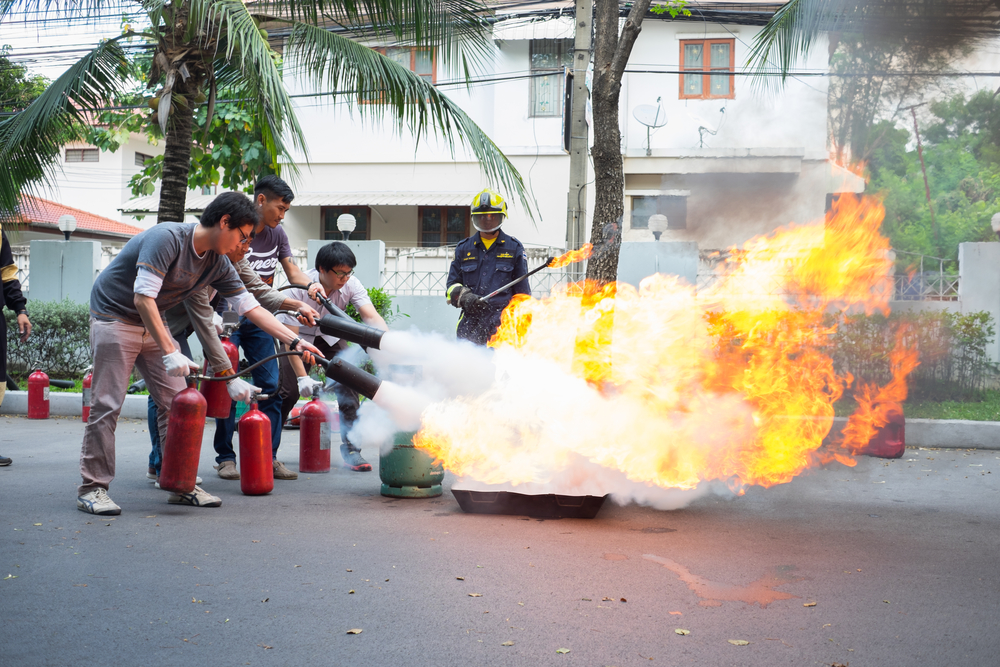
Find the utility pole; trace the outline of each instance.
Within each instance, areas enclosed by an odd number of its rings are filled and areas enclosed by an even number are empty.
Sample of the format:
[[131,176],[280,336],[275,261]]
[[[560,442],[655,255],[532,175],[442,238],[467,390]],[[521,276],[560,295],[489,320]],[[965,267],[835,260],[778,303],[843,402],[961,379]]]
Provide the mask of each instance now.
[[[587,195],[586,188],[588,171],[589,139],[588,126],[586,120],[586,107],[589,93],[586,84],[586,74],[591,58],[593,19],[593,0],[575,0],[575,32],[571,120],[569,125],[570,177],[567,206],[567,247],[571,250],[580,248],[586,241],[588,226],[586,217]],[[583,263],[572,263],[568,268],[571,281],[576,282],[583,279]]]
[[899,109],[903,111],[910,110],[913,120],[918,155],[921,166],[925,188],[925,192],[931,219],[935,243],[938,247],[940,243],[938,227],[936,221],[932,204],[925,164],[922,151],[922,145],[920,137],[916,113],[916,108],[923,106],[926,102]]

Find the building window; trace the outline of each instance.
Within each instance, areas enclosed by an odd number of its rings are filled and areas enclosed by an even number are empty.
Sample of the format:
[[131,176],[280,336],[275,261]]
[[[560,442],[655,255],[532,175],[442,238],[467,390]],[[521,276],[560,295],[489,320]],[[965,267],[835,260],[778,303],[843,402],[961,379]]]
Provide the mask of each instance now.
[[[435,53],[433,49],[413,47],[386,47],[374,49],[421,77],[429,84],[434,84],[436,80],[436,66]],[[373,93],[370,97],[361,99],[361,103],[370,103],[377,99],[378,93]]]
[[734,77],[731,73],[735,71],[734,60],[734,39],[711,39],[709,40],[683,40],[680,44],[681,53],[680,58],[681,70],[694,70],[699,73],[681,75],[680,92],[680,99],[700,99],[735,98]]
[[[565,68],[573,68],[573,39],[560,39],[558,40],[530,40],[531,92],[531,117],[559,116],[563,115],[564,101]],[[537,76],[550,71],[551,75]]]
[[65,162],[68,163],[95,162],[99,162],[99,149],[94,148],[78,149],[80,148],[74,149],[67,148],[65,154]]
[[632,196],[631,229],[648,229],[649,217],[654,214],[661,214],[667,216],[667,228],[671,230],[681,230],[686,229],[686,205],[687,197],[681,196]]
[[323,223],[323,240],[343,240],[343,234],[337,227],[337,220],[340,215],[348,213],[354,216],[356,221],[356,229],[350,233],[349,240],[369,240],[369,226],[370,212],[368,206],[359,206],[347,207],[338,206],[334,207],[322,207],[321,212]]
[[427,206],[419,207],[418,214],[420,222],[420,234],[419,243],[420,247],[436,247],[448,245],[455,245],[468,236],[470,207],[438,207]]
[[153,159],[153,156],[137,152],[136,151],[134,162],[135,166],[141,167],[145,167],[145,161]]

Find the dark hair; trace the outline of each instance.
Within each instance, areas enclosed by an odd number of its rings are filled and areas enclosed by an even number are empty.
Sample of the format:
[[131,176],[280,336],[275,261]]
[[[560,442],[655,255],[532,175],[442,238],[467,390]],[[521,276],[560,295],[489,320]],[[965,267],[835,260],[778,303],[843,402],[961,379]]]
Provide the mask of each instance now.
[[241,192],[228,191],[220,194],[206,207],[200,219],[200,225],[207,227],[215,227],[226,214],[230,216],[227,225],[231,230],[252,224],[256,228],[261,216],[260,209],[251,199]]
[[355,256],[349,246],[339,241],[335,241],[321,247],[316,255],[315,266],[316,270],[330,271],[337,266],[347,266],[352,269],[356,268],[357,261]]
[[295,196],[289,185],[282,179],[274,175],[267,175],[258,180],[254,189],[254,200],[258,195],[263,194],[267,200],[271,200],[277,197],[281,199],[287,204],[291,204]]

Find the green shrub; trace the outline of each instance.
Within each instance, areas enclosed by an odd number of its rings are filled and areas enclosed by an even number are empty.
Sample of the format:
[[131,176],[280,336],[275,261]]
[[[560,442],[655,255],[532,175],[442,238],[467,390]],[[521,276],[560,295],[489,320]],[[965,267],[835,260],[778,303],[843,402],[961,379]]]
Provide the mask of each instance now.
[[[392,296],[383,290],[379,288],[372,287],[367,290],[369,296],[375,309],[384,320],[388,324],[401,317],[409,317],[409,315],[400,312],[398,306],[393,311],[392,306]],[[344,311],[357,322],[362,322],[360,315],[353,304],[348,304]]]
[[935,400],[964,399],[979,399],[984,390],[995,387],[998,377],[996,365],[989,360],[985,347],[994,339],[995,329],[992,316],[984,311],[962,315],[944,311],[939,312],[894,313],[887,317],[877,314],[869,316],[864,315],[836,316],[837,331],[833,338],[832,357],[837,371],[842,374],[850,373],[855,379],[855,384],[866,382],[884,385],[891,379],[890,356],[897,342],[897,332],[902,332],[898,340],[908,348],[917,349],[920,363],[907,379],[911,398]]
[[53,378],[77,378],[92,361],[89,339],[89,307],[66,299],[60,302],[29,301],[28,307],[32,328],[31,337],[24,343],[20,342],[17,332],[16,315],[4,308],[4,315],[7,325],[7,371],[17,379],[24,380],[33,368],[41,367]]

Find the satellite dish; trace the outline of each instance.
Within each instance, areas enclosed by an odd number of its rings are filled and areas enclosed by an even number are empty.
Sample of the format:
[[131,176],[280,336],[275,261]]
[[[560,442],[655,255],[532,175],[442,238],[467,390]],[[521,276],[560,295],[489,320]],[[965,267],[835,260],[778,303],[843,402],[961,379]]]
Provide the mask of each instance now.
[[646,156],[651,156],[650,135],[651,129],[655,129],[664,126],[667,122],[666,114],[660,105],[660,98],[657,98],[657,105],[639,105],[633,111],[633,115],[638,122],[647,127],[647,145]]
[[650,128],[658,128],[664,126],[667,122],[666,114],[660,105],[639,105],[634,109],[633,114],[637,121]]

